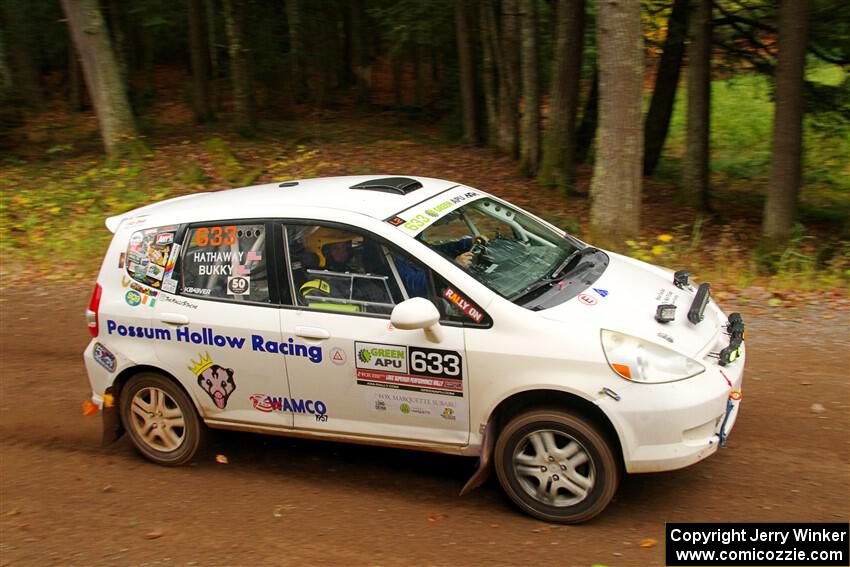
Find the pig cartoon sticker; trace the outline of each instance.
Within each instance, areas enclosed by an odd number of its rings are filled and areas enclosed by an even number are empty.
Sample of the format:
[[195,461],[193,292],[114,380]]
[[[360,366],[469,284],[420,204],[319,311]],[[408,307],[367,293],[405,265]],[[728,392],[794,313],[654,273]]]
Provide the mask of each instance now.
[[234,370],[214,364],[208,352],[203,355],[199,355],[199,360],[190,359],[191,366],[187,367],[197,376],[199,386],[207,393],[215,404],[217,408],[224,409],[230,396],[236,388],[235,382],[233,378]]

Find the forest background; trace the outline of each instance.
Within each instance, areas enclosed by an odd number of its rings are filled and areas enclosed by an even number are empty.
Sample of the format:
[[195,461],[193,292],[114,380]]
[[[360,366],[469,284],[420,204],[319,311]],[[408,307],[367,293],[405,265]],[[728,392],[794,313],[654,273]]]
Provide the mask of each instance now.
[[850,4],[838,0],[179,0],[0,0],[0,277],[4,285],[33,279],[92,278],[109,238],[103,218],[154,201],[188,193],[307,177],[353,174],[405,174],[447,178],[493,192],[594,243],[673,268],[686,268],[723,295],[767,308],[826,301],[847,304],[850,255]]

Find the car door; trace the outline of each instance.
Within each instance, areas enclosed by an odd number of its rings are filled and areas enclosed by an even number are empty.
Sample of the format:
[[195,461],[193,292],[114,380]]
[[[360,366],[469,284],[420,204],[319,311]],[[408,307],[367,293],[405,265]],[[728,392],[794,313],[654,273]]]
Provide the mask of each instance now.
[[155,306],[154,321],[169,332],[166,340],[157,342],[156,351],[161,364],[183,383],[198,403],[205,418],[223,423],[264,425],[274,427],[292,427],[291,414],[275,410],[269,399],[289,396],[280,326],[277,278],[269,278],[268,273],[276,273],[274,261],[267,245],[269,225],[260,220],[207,222],[189,226],[175,255],[173,265],[166,267],[160,294]]
[[[438,444],[466,445],[469,437],[468,385],[463,329],[460,325],[444,324],[441,341],[431,342],[422,330],[399,330],[389,323],[393,306],[412,294],[400,282],[399,270],[413,266],[422,271],[421,283],[426,281],[427,269],[378,237],[358,228],[317,222],[291,223],[281,226],[292,307],[281,311],[281,326],[285,340],[290,344],[287,362],[294,426],[298,429],[347,435]],[[414,290],[416,294],[434,295],[430,282],[426,289]]]

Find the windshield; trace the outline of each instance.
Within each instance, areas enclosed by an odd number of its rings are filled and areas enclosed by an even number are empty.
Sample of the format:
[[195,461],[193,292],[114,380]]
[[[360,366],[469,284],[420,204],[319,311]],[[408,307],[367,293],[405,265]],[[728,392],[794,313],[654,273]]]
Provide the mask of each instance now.
[[481,198],[458,207],[427,226],[416,238],[466,268],[469,273],[484,284],[507,299],[515,301],[542,281],[546,281],[562,269],[565,263],[577,249],[579,243],[561,235],[520,211],[504,204],[487,198]]

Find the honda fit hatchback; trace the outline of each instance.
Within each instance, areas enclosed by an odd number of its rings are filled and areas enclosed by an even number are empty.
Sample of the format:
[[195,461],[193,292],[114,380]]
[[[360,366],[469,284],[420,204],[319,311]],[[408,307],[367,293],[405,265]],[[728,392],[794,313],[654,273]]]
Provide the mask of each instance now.
[[507,496],[527,513],[549,522],[583,522],[600,513],[612,500],[622,474],[679,469],[706,458],[724,444],[738,413],[744,364],[743,323],[738,313],[727,317],[712,300],[708,284],[695,285],[684,270],[675,273],[591,246],[529,213],[481,190],[429,177],[358,177],[303,180],[186,196],[147,206],[105,220],[114,236],[104,258],[87,314],[92,340],[83,354],[95,401],[103,410],[106,438],[127,434],[138,451],[156,464],[179,465],[192,459],[203,445],[208,428],[243,430],[455,454],[479,458],[479,468],[461,493],[476,487],[494,469]]

